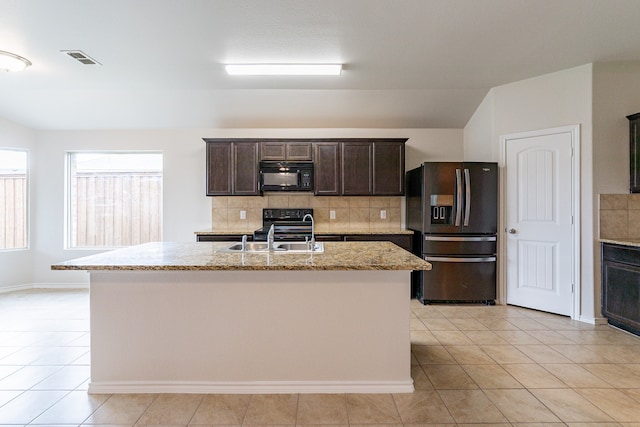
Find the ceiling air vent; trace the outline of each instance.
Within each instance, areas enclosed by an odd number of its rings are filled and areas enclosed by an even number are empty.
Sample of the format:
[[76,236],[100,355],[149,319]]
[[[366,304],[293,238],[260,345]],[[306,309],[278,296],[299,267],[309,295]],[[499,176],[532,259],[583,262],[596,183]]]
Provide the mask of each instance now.
[[87,55],[83,52],[79,50],[61,50],[62,53],[72,58],[85,65],[101,65],[100,63]]

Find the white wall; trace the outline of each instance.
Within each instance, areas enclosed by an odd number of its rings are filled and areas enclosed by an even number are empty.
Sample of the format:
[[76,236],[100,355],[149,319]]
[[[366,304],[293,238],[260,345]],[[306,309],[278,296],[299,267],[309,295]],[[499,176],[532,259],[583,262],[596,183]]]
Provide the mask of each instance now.
[[493,130],[494,126],[494,91],[490,90],[467,123],[463,131],[464,161],[496,161],[498,154],[494,153],[495,149]]
[[52,263],[92,254],[98,251],[64,250],[64,171],[65,151],[78,150],[161,150],[164,154],[164,213],[163,224],[165,241],[194,241],[194,231],[211,228],[211,210],[210,199],[205,196],[205,145],[201,138],[210,137],[378,137],[409,138],[406,149],[406,168],[412,168],[424,161],[462,160],[462,129],[193,129],[187,130],[72,131],[37,131],[37,146],[38,156],[45,160],[38,165],[38,178],[35,182],[38,208],[33,217],[38,231],[34,237],[34,246],[37,250],[34,262],[34,283],[50,285],[80,284],[89,282],[86,273],[69,271],[50,271]]
[[[592,64],[585,65],[493,88],[477,113],[478,118],[473,121],[465,129],[465,158],[470,160],[484,152],[491,153],[492,161],[500,161],[500,136],[508,134],[578,124],[581,128],[580,152],[581,180],[581,246],[580,250],[581,262],[581,302],[578,311],[579,317],[587,321],[593,321],[599,312],[599,291],[596,287],[595,277],[600,274],[594,264],[594,248],[597,243],[596,222],[594,215],[594,205],[592,125]],[[505,260],[504,245],[501,245],[499,257],[499,286],[502,298],[505,287],[504,270]],[[484,142],[488,133],[486,127],[477,123],[476,120],[492,120],[491,143]],[[501,215],[499,230],[505,230],[504,215]],[[466,150],[473,140],[474,145],[468,156]],[[504,200],[501,200],[501,212],[504,212]]]
[[640,112],[640,62],[609,62],[594,64],[593,81],[593,129],[594,151],[594,194],[611,194],[620,193],[624,194],[629,192],[629,123],[626,116]]
[[[31,284],[33,280],[31,267],[34,253],[33,244],[34,228],[30,226],[30,249],[24,250],[0,251],[0,290],[18,287]],[[36,207],[34,203],[33,186],[33,180],[37,175],[38,158],[35,152],[35,137],[34,132],[24,127],[10,121],[6,120],[0,118],[0,148],[18,148],[28,150],[30,168],[29,172],[30,182],[29,200],[28,202],[32,218]]]

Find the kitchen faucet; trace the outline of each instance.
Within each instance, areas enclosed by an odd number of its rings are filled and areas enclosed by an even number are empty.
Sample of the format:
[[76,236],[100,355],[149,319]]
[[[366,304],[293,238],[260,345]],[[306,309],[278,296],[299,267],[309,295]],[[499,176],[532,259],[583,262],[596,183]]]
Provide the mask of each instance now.
[[314,220],[312,215],[311,214],[307,214],[303,216],[302,222],[306,221],[307,217],[309,217],[311,221],[312,225],[311,234],[310,247],[311,251],[315,251],[315,237]]
[[274,225],[273,223],[269,229],[267,237],[267,250],[272,251],[274,248],[274,234],[275,230]]

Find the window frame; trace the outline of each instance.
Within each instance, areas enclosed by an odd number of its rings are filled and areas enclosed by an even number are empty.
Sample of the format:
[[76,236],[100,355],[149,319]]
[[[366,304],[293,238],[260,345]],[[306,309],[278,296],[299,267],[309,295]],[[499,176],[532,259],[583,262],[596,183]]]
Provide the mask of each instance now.
[[25,173],[25,219],[24,217],[25,225],[25,247],[4,248],[0,248],[0,252],[6,252],[27,251],[31,249],[31,234],[30,230],[31,226],[31,205],[30,201],[31,171],[31,164],[30,166],[31,159],[30,150],[26,148],[14,147],[0,147],[0,151],[7,151],[24,152],[26,156]]
[[83,251],[105,251],[127,247],[130,245],[114,246],[72,246],[72,206],[72,177],[76,170],[72,170],[72,156],[76,154],[157,154],[162,156],[162,173],[160,199],[160,234],[164,235],[164,170],[165,166],[164,161],[164,152],[161,150],[66,150],[65,153],[64,171],[65,175],[64,190],[64,250]]

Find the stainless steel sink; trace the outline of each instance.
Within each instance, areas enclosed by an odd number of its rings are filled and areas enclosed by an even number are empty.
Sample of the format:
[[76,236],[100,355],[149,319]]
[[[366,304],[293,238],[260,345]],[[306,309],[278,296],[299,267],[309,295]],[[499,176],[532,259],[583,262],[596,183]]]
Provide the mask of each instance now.
[[315,246],[312,250],[307,242],[297,242],[275,243],[274,248],[270,251],[268,250],[268,246],[266,242],[246,242],[244,252],[242,243],[233,243],[227,247],[219,249],[218,252],[232,252],[239,253],[243,252],[250,253],[319,253],[324,252],[324,246],[322,242],[316,242]]
[[286,243],[280,243],[276,246],[279,248],[282,248],[289,252],[324,252],[324,244],[321,242],[316,242],[312,251],[309,243],[305,242],[288,242]]
[[[245,246],[245,251],[251,252],[260,251],[267,251],[267,242],[247,242]],[[235,243],[224,249],[228,251],[242,251],[242,243]]]

